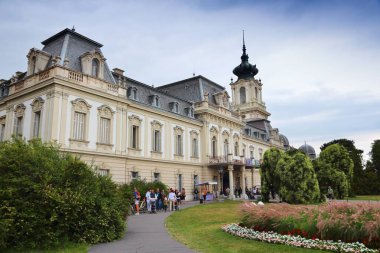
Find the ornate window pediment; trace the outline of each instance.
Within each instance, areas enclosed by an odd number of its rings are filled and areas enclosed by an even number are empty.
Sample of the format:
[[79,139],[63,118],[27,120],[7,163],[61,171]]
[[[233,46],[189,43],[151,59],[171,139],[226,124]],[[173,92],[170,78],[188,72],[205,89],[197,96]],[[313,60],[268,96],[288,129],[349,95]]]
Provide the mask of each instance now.
[[229,138],[230,134],[227,130],[224,130],[222,133],[222,134],[225,138]]
[[34,99],[32,103],[31,102],[32,111],[34,112],[43,110],[42,109],[45,101],[40,97],[39,97],[35,99]]
[[25,111],[26,108],[24,104],[20,104],[16,106],[14,110],[15,114],[15,117],[22,117],[24,115]]
[[87,103],[84,99],[78,98],[72,101],[71,101],[74,110],[80,112],[85,113],[89,112],[92,106]]
[[156,120],[153,120],[151,123],[152,129],[157,130],[161,130],[162,126],[163,126],[163,124]]
[[214,126],[213,125],[210,129],[210,133],[213,135],[217,135],[218,133],[218,129]]
[[177,135],[179,135],[183,134],[184,131],[182,127],[178,126],[177,126],[172,129],[174,129],[174,133]]
[[239,140],[239,136],[236,132],[233,136],[234,141],[238,141]]
[[112,116],[113,116],[115,112],[108,106],[107,105],[103,105],[97,108],[100,117],[108,118],[112,118]]
[[132,125],[136,125],[139,126],[141,124],[142,120],[139,116],[135,115],[132,115],[128,117],[129,120]]
[[193,130],[191,130],[190,133],[191,138],[198,138],[199,134],[197,131]]

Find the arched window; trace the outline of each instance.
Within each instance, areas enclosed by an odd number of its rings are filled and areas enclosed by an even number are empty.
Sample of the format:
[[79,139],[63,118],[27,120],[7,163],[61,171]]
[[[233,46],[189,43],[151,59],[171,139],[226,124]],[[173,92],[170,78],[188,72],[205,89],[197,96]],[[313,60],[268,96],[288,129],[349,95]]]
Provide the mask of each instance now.
[[227,139],[225,139],[224,144],[224,154],[227,158],[228,154],[228,151],[229,147],[228,146],[229,144]]
[[237,156],[238,156],[238,152],[239,146],[238,142],[235,142],[234,149],[234,155]]
[[99,65],[100,67],[99,60],[97,59],[93,59],[92,62],[92,76],[99,77]]
[[34,74],[36,71],[36,58],[34,55],[31,59],[31,64],[30,62],[31,66],[31,74]]
[[217,140],[215,136],[212,138],[212,140],[211,153],[212,157],[216,157],[217,155]]
[[245,87],[241,87],[240,90],[240,102],[241,104],[246,103],[246,92]]

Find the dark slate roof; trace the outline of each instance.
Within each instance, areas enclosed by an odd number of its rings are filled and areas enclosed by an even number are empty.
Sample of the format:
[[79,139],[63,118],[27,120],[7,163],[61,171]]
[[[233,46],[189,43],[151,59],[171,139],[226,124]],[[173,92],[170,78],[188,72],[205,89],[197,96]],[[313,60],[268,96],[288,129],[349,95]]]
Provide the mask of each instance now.
[[[137,99],[135,101],[156,109],[163,110],[171,113],[171,109],[169,103],[174,102],[178,102],[179,112],[174,114],[183,116],[189,118],[185,110],[185,109],[193,106],[193,103],[185,100],[179,97],[163,92],[159,89],[135,80],[126,76],[122,76],[114,72],[112,72],[115,80],[121,80],[122,85],[127,89],[134,87],[138,88],[137,89]],[[151,104],[150,97],[152,95],[157,95],[159,98],[159,107],[154,106]]]
[[252,120],[247,122],[247,125],[261,130],[267,132],[269,132],[270,129],[272,129],[272,127],[269,120],[263,119],[259,119],[255,120]]
[[[67,68],[80,72],[82,71],[81,66],[80,56],[85,53],[95,50],[101,53],[100,49],[103,45],[82,35],[78,33],[73,30],[65,28],[64,30],[41,42],[44,46],[42,50],[49,53],[53,56],[61,56],[61,66],[66,57],[69,61]],[[104,74],[104,80],[111,83],[115,83],[112,75],[107,63],[105,63]]]
[[216,104],[215,98],[214,98],[213,94],[225,91],[224,87],[200,75],[197,76],[193,77],[158,87],[156,88],[163,92],[183,99],[188,101],[197,102],[203,101],[203,97],[204,93],[209,92],[209,103]]

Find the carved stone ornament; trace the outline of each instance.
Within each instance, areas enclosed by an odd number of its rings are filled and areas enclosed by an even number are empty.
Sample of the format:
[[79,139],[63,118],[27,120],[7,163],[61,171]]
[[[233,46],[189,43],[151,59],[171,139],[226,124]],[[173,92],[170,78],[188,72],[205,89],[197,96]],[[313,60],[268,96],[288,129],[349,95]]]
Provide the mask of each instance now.
[[89,111],[92,106],[88,104],[85,100],[78,98],[72,101],[71,102],[73,106],[74,110],[80,112],[85,113],[89,112]]
[[222,133],[222,135],[227,137],[227,139],[230,135],[228,131],[226,130],[225,129]]
[[197,138],[199,134],[197,131],[193,130],[190,131],[190,136],[193,138]]
[[106,118],[112,118],[113,114],[115,113],[110,107],[106,105],[103,105],[97,108],[98,110],[99,116]]
[[239,138],[239,136],[236,132],[233,136],[234,140],[238,140]]
[[184,130],[182,130],[184,129],[179,126],[175,126],[177,127],[174,127],[174,133],[179,135],[183,133]]
[[43,107],[45,101],[40,97],[39,97],[35,99],[34,99],[32,103],[31,102],[32,111],[34,112],[41,111]]
[[26,108],[24,104],[20,104],[16,106],[14,110],[15,114],[16,117],[20,117],[25,115],[24,114]]
[[136,115],[132,115],[128,117],[129,120],[131,124],[136,125],[140,125],[142,121],[142,119]]
[[218,133],[218,129],[214,126],[212,126],[210,130],[211,133],[216,134]]
[[163,124],[156,120],[152,120],[154,121],[151,121],[151,125],[154,130],[160,130],[162,128]]

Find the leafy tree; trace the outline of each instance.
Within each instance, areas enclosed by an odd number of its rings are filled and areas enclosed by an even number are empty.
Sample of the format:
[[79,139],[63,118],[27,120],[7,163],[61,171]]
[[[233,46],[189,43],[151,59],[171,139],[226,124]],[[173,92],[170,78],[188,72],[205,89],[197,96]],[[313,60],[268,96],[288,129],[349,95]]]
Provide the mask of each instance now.
[[327,193],[328,186],[332,187],[336,196],[340,198],[347,196],[350,190],[351,186],[350,182],[352,181],[353,173],[353,162],[345,148],[339,144],[333,144],[326,147],[320,154],[319,158],[315,162],[315,169],[317,176],[320,188],[322,193]]
[[278,162],[276,168],[276,174],[280,176],[281,181],[280,190],[280,195],[283,200],[288,203],[295,204],[303,204],[314,203],[319,202],[320,196],[320,192],[318,183],[312,164],[310,160],[305,154],[296,152],[293,156],[286,154],[284,154]]
[[128,204],[122,196],[120,189],[109,177],[104,177],[94,173],[93,169],[79,159],[68,154],[61,153],[55,145],[43,144],[38,139],[29,142],[19,139],[14,140],[0,143],[0,251],[5,248],[18,247],[22,248],[49,247],[65,241],[95,243],[111,241],[121,237],[125,229],[125,220]]
[[376,140],[372,143],[372,147],[370,152],[372,168],[376,171],[376,172],[380,177],[380,140]]
[[350,181],[351,186],[351,190],[349,193],[350,196],[353,196],[355,194],[363,194],[361,191],[367,182],[363,181],[363,150],[357,149],[353,140],[341,139],[337,139],[339,140],[334,140],[324,144],[321,147],[321,151],[325,150],[327,147],[333,144],[339,144],[344,147],[348,151],[349,155],[352,160],[354,165],[353,170],[353,177],[352,181]]
[[263,163],[262,163],[260,172],[261,174],[261,189],[264,202],[265,201],[269,201],[269,195],[273,192],[279,192],[280,186],[280,179],[278,174],[276,174],[276,167],[277,163],[280,159],[283,154],[283,152],[276,148],[271,148],[265,152],[263,158]]

